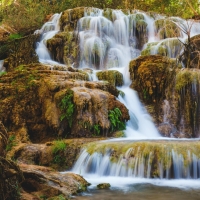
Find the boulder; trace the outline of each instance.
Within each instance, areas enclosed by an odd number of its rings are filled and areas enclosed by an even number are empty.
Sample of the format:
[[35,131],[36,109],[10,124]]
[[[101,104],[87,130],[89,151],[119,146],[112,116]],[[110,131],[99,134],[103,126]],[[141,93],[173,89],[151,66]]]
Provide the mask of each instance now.
[[28,196],[38,200],[42,198],[48,199],[52,198],[55,199],[61,197],[59,198],[69,199],[71,195],[77,194],[78,192],[82,192],[87,190],[87,186],[90,185],[85,179],[79,175],[71,173],[61,173],[57,172],[50,168],[46,167],[39,166],[33,165],[20,164],[20,169],[22,170],[25,179],[22,184],[22,199]]

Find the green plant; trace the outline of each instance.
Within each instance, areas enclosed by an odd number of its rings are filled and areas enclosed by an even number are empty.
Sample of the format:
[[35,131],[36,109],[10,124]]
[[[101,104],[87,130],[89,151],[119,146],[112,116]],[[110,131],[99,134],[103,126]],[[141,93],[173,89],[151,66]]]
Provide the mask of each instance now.
[[95,124],[93,127],[93,128],[95,135],[99,135],[100,133],[100,125],[99,124]]
[[63,154],[65,150],[67,145],[66,144],[63,140],[56,140],[58,141],[54,141],[52,148],[52,150],[54,157],[53,162],[57,164],[62,164],[65,160],[65,159],[62,154]]
[[108,119],[110,120],[111,126],[111,131],[123,130],[127,127],[125,127],[125,122],[121,121],[121,118],[122,114],[119,108],[114,108],[113,110],[109,110],[108,115]]
[[62,99],[59,105],[60,109],[62,112],[60,119],[62,122],[65,119],[67,119],[70,127],[72,126],[72,118],[74,111],[74,107],[75,107],[73,103],[73,91],[69,90],[68,91],[64,97]]
[[10,151],[12,148],[12,147],[16,145],[16,140],[15,142],[16,136],[14,135],[10,136],[8,139],[8,143],[6,147],[6,151]]
[[21,38],[23,36],[20,34],[10,34],[9,37],[10,40],[13,40]]

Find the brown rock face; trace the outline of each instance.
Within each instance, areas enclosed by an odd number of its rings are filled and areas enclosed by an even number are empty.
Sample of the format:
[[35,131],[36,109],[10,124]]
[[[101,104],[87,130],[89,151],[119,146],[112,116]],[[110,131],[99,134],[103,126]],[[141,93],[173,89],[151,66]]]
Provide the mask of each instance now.
[[53,139],[59,136],[62,137],[81,137],[85,136],[90,137],[94,134],[100,136],[104,133],[109,133],[110,127],[110,122],[108,118],[108,111],[116,108],[120,109],[122,114],[120,120],[124,122],[129,119],[128,111],[124,105],[117,100],[112,94],[118,95],[117,89],[107,83],[91,82],[87,82],[88,76],[85,72],[78,70],[74,70],[63,67],[55,66],[54,67],[37,64],[33,65],[24,66],[20,66],[13,71],[1,77],[0,90],[1,107],[0,108],[0,119],[10,131],[14,132],[17,130],[23,132],[25,140],[27,134],[32,142],[40,142]]
[[183,69],[177,64],[175,60],[160,56],[140,56],[139,58],[130,62],[130,68],[129,68],[132,81],[133,81],[131,87],[137,91],[140,98],[145,105],[147,109],[152,116],[157,126],[159,131],[163,136],[171,137],[199,137],[200,128],[199,123],[199,96],[200,92],[199,81],[199,69]]
[[39,36],[37,35],[29,35],[18,39],[12,40],[8,40],[1,43],[0,54],[0,60],[5,59],[4,62],[4,66],[6,69],[6,71],[11,71],[16,67],[23,64],[27,64],[34,63],[38,62],[38,58],[35,52],[35,44]]
[[27,197],[37,199],[41,199],[41,197],[47,198],[51,198],[55,199],[61,197],[66,199],[70,198],[70,196],[86,190],[89,183],[84,179],[80,176],[76,174],[70,173],[63,174],[56,172],[50,168],[40,166],[32,165],[28,165],[22,164],[21,163],[20,168],[24,174],[25,180],[22,184],[23,191],[22,194],[22,199],[26,199]]
[[21,171],[18,167],[14,162],[10,160],[5,158],[6,154],[6,148],[8,144],[8,135],[6,130],[4,126],[0,120],[0,170],[0,199],[2,200],[6,200],[19,199],[19,190],[20,184],[23,180],[23,176]]

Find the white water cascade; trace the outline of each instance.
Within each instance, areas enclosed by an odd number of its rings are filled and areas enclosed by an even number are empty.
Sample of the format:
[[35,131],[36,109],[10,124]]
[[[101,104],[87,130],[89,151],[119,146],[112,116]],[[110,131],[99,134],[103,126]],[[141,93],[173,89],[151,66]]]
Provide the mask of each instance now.
[[[157,54],[160,45],[165,45],[167,50],[168,57],[175,57],[177,52],[180,52],[180,49],[171,49],[169,44],[171,39],[165,39],[161,40],[158,36],[155,27],[155,19],[142,12],[136,11],[132,14],[126,15],[121,11],[118,10],[112,11],[112,19],[108,19],[103,16],[103,11],[98,9],[92,9],[91,12],[85,12],[85,16],[79,20],[77,31],[79,35],[80,57],[79,68],[92,68],[94,73],[97,70],[117,70],[123,74],[124,86],[117,88],[125,94],[124,97],[119,97],[119,100],[129,109],[130,119],[126,125],[126,136],[128,140],[153,139],[160,139],[160,135],[154,125],[150,116],[140,102],[137,93],[130,88],[129,62],[133,59],[139,56],[141,52],[149,44],[144,44],[141,48],[137,37],[138,31],[136,26],[136,22],[139,16],[144,25],[140,27],[144,37],[144,41],[151,43],[156,41],[156,46],[150,50],[152,54]],[[151,173],[153,166],[152,160],[155,152],[151,151],[147,155],[142,152],[135,157],[130,157],[130,153],[134,150],[131,148],[124,153],[119,155],[117,162],[111,162],[111,157],[112,149],[106,149],[103,153],[97,152],[89,154],[86,147],[81,153],[72,171],[84,175],[84,177],[101,177],[105,178],[109,176],[119,177],[140,178],[150,178],[154,176]],[[182,178],[187,179],[196,179],[200,178],[200,161],[199,156],[189,151],[186,157],[172,149],[167,149],[163,157],[157,164],[159,167],[158,177],[161,179],[178,179]],[[36,50],[41,62],[52,64],[57,64],[57,62],[52,61],[45,45],[46,40],[54,36],[59,30],[58,21],[60,16],[58,14],[53,16],[50,22],[45,24],[41,29],[42,39]],[[191,36],[200,33],[199,23],[194,22],[191,31]],[[164,169],[164,163],[166,166],[166,156],[170,167]],[[186,36],[182,32],[180,40],[185,40]],[[190,159],[189,165],[185,166],[184,163]],[[96,76],[94,74],[93,79],[96,80]],[[186,20],[182,23],[187,25]],[[140,151],[136,147],[135,151]],[[159,16],[158,19],[164,18]]]
[[41,63],[52,64],[58,64],[58,63],[52,60],[49,52],[46,46],[46,41],[54,36],[60,29],[59,24],[59,20],[62,13],[58,14],[55,14],[51,17],[49,21],[44,24],[40,30],[35,31],[35,34],[41,34],[41,37],[40,42],[37,43],[37,45],[36,52],[39,58],[39,60]]

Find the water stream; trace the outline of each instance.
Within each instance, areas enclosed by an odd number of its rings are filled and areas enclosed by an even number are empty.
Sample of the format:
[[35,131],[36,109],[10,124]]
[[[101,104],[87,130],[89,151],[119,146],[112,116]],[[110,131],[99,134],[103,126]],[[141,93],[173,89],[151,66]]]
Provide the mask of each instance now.
[[[80,63],[79,68],[92,68],[94,71],[93,80],[97,79],[95,75],[95,70],[117,70],[123,74],[124,82],[124,86],[117,88],[124,92],[125,96],[118,99],[129,109],[130,119],[127,123],[125,132],[127,143],[125,141],[123,149],[129,141],[133,142],[137,140],[162,139],[153,123],[151,117],[147,112],[139,100],[137,93],[129,87],[130,83],[128,64],[133,59],[140,55],[140,52],[151,42],[157,42],[156,46],[151,50],[151,54],[157,54],[160,45],[166,44],[169,57],[175,57],[180,50],[174,50],[170,47],[172,39],[160,39],[157,31],[155,27],[155,20],[164,18],[158,15],[154,19],[145,13],[137,11],[129,15],[125,15],[122,11],[116,10],[112,12],[112,21],[103,16],[103,11],[98,9],[92,9],[86,12],[84,17],[79,20],[77,29],[80,41]],[[122,188],[113,194],[112,190],[104,192],[97,192],[94,188],[95,197],[88,196],[76,197],[78,199],[132,199],[133,194],[138,197],[133,199],[188,199],[190,197],[196,199],[200,198],[200,183],[198,179],[200,178],[200,163],[199,154],[189,150],[185,156],[172,148],[165,151],[162,155],[162,159],[157,162],[158,170],[158,177],[154,180],[152,174],[153,163],[152,160],[156,153],[155,149],[150,149],[146,154],[138,148],[130,148],[123,154],[119,154],[116,162],[111,162],[112,152],[112,148],[104,149],[104,152],[95,152],[89,155],[87,148],[82,151],[72,171],[83,175],[88,181],[92,183],[92,189],[97,183],[106,182],[110,182],[113,188]],[[50,21],[45,24],[39,32],[43,34],[41,40],[38,44],[36,51],[39,57],[40,62],[54,65],[60,63],[53,61],[45,45],[47,40],[55,35],[59,30],[59,19],[61,14],[55,14]],[[179,18],[174,18],[173,21],[182,27],[187,27],[192,25],[191,36],[200,33],[200,24],[196,22],[186,21]],[[175,191],[171,187],[187,188],[191,187],[195,189],[192,197],[188,191],[184,192],[179,191],[175,194],[171,195],[168,191]],[[139,16],[143,24],[139,32],[136,25]],[[184,41],[187,37],[182,31],[180,35],[180,40]],[[170,110],[167,100],[164,105],[166,113]],[[132,151],[138,152],[134,158],[130,156]],[[138,37],[143,41],[143,45],[139,44]],[[169,168],[166,168],[166,158],[168,161]],[[184,163],[189,160],[189,164],[184,166]],[[119,139],[116,143],[123,141],[123,139]],[[165,115],[163,121],[167,123]],[[166,198],[161,197],[166,193]],[[124,193],[126,189],[130,192]],[[155,192],[159,195],[155,197]]]

